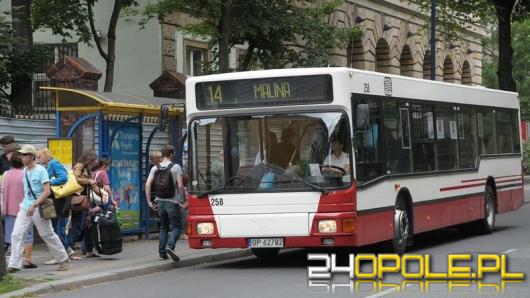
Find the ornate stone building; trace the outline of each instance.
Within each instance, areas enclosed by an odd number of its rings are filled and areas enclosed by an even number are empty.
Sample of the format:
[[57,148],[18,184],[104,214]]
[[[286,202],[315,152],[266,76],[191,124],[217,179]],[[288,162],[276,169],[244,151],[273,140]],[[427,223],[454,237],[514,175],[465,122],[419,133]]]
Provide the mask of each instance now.
[[[331,54],[331,60],[334,65],[421,78],[430,78],[430,63],[431,59],[429,27],[425,25],[425,19],[417,16],[418,9],[407,1],[399,0],[348,0],[327,19],[330,23],[340,27],[361,26],[363,34],[359,40],[351,40],[346,49],[335,49]],[[472,25],[457,40],[450,43],[436,39],[436,78],[441,81],[471,85],[480,85],[482,81],[482,50],[481,39],[487,34],[484,28]],[[180,72],[189,75],[199,74],[195,65],[208,55],[206,42],[192,39],[180,33],[178,27],[195,21],[184,14],[176,13],[162,21],[162,64],[163,70]],[[243,46],[232,51],[231,56],[232,63],[235,68],[240,53],[245,50]]]

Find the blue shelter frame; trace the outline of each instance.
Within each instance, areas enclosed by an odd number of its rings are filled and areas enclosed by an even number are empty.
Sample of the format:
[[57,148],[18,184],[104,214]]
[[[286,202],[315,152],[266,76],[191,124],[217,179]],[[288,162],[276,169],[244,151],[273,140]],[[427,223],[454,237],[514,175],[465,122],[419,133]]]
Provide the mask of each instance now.
[[[182,149],[183,139],[180,138],[180,120],[184,115],[184,100],[158,97],[142,97],[112,93],[90,91],[55,87],[42,87],[43,90],[49,90],[55,94],[56,108],[56,136],[72,138],[76,132],[85,122],[94,120],[98,129],[98,146],[97,151],[100,158],[104,156],[110,157],[111,160],[125,150],[129,150],[126,155],[129,159],[124,161],[121,165],[111,165],[111,181],[117,178],[112,176],[122,165],[129,166],[124,171],[126,175],[131,172],[138,173],[138,177],[134,177],[132,187],[137,195],[139,212],[138,225],[123,229],[123,234],[144,234],[148,239],[152,222],[149,208],[145,199],[145,181],[149,172],[149,153],[151,149],[152,141],[159,129],[156,125],[149,134],[144,148],[143,143],[143,125],[145,117],[160,117],[160,107],[164,105],[169,106],[168,117],[172,128],[170,136],[171,142],[175,147]],[[64,130],[61,116],[62,112],[75,112],[81,115],[65,134]],[[176,162],[182,166],[182,150],[177,150]],[[112,189],[119,196],[121,201],[129,196],[128,190],[123,196],[118,190]],[[118,121],[108,119],[110,115],[119,115],[123,118]],[[133,136],[137,133],[137,138]]]

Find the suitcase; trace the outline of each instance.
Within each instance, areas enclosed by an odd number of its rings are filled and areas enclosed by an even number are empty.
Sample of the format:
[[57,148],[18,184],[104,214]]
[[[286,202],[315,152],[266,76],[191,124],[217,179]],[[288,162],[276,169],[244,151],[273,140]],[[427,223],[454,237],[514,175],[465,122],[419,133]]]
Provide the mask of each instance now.
[[105,212],[101,212],[95,215],[91,229],[91,236],[94,246],[99,254],[107,255],[111,255],[119,253],[122,251],[122,238],[121,229],[115,212],[107,211]]

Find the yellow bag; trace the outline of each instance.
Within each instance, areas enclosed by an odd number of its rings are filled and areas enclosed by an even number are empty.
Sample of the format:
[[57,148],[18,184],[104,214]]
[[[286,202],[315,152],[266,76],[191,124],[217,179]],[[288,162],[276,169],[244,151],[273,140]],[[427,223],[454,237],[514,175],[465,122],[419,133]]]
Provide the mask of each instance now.
[[56,186],[51,186],[51,188],[54,194],[56,199],[64,198],[73,194],[81,191],[82,190],[82,186],[77,183],[77,180],[72,170],[68,171],[68,179],[66,183],[62,185]]

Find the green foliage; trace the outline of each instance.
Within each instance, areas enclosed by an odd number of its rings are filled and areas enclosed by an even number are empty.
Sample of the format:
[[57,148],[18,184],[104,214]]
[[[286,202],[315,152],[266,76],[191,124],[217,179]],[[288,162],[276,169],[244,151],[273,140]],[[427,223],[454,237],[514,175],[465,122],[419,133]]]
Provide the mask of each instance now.
[[529,143],[528,141],[523,143],[523,155],[524,171],[526,175],[530,174],[530,141]]
[[[228,45],[232,47],[239,44],[248,44],[246,55],[240,64],[240,70],[245,70],[258,66],[264,68],[280,68],[284,67],[321,66],[329,65],[329,49],[345,47],[348,39],[361,36],[360,28],[339,28],[324,21],[343,1],[330,1],[323,4],[316,4],[311,1],[305,3],[303,7],[297,2],[290,0],[232,0],[230,10],[222,6],[225,1],[217,0],[200,1],[196,0],[161,0],[154,4],[146,6],[142,13],[144,18],[140,25],[145,24],[150,18],[157,17],[162,18],[167,14],[174,12],[187,13],[201,22],[182,28],[188,33],[208,39],[214,58],[207,66],[207,72],[214,72],[218,71],[219,53],[220,38],[228,38]],[[223,32],[222,21],[229,21],[229,32]]]
[[[513,65],[513,75],[516,82],[518,92],[521,105],[521,114],[523,119],[530,120],[530,50],[528,46],[530,43],[530,19],[522,19],[512,23],[512,35],[513,57],[512,61]],[[483,85],[489,88],[498,88],[498,80],[496,72],[498,68],[498,56],[494,54],[492,61],[486,61],[483,65]],[[483,47],[492,53],[496,53],[495,49],[499,46],[496,38],[497,32],[494,31],[491,38],[485,39]]]
[[[71,38],[78,38],[80,42],[90,44],[92,38],[91,30],[89,24],[91,20],[90,12],[89,8],[94,6],[98,0],[32,0],[32,23],[34,30],[45,29],[50,29],[53,34]],[[133,7],[138,5],[137,0],[122,0],[122,7],[125,8]]]
[[9,97],[9,94],[5,91],[13,81],[21,78],[30,77],[34,74],[42,64],[51,59],[53,53],[43,44],[34,44],[32,50],[29,52],[21,52],[18,50],[23,42],[20,38],[16,37],[10,23],[5,16],[0,15],[0,96]]
[[88,6],[91,1],[61,0],[32,0],[32,24],[35,30],[46,28],[51,30],[53,34],[71,38],[78,37],[80,42],[89,43],[91,39],[90,29],[88,26]]
[[523,19],[519,21],[512,23],[512,44],[514,52],[513,59],[513,72],[514,78],[517,84],[517,93],[518,91],[521,105],[521,111],[522,117],[526,120],[530,120],[530,50],[528,46],[530,43],[530,19]]
[[[486,25],[494,22],[496,17],[494,0],[468,0],[464,1],[444,0],[436,0],[436,32],[438,36],[442,35],[445,40],[455,40],[460,33],[464,30],[470,28],[471,24],[479,24]],[[418,5],[421,16],[427,20],[426,26],[430,26],[431,6],[431,0],[409,0],[409,2]]]
[[27,286],[35,282],[33,280],[20,278],[10,274],[7,274],[1,282],[0,280],[0,294],[3,294],[18,290]]

